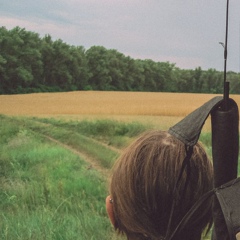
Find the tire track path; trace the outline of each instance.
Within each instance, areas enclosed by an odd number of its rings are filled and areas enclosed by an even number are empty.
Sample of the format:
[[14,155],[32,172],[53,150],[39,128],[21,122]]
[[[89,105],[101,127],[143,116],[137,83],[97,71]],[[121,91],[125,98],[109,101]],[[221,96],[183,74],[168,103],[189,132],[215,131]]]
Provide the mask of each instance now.
[[110,175],[110,170],[103,167],[97,162],[97,160],[91,157],[87,154],[81,151],[77,150],[72,147],[57,140],[47,135],[43,134],[42,135],[42,136],[54,143],[68,150],[77,155],[81,158],[87,163],[90,165],[87,168],[87,170],[91,170],[94,169],[100,173],[104,178],[108,178]]

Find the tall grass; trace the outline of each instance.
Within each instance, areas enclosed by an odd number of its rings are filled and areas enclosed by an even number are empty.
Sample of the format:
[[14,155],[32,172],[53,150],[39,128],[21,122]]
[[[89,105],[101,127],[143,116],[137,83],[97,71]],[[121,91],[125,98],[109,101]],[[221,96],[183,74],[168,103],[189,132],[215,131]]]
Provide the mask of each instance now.
[[[84,122],[79,130],[71,126],[73,122],[60,126],[56,123],[42,122],[38,119],[18,118],[12,118],[1,115],[0,118],[1,123],[0,130],[2,137],[0,141],[0,165],[1,169],[0,176],[0,239],[7,239],[85,239],[119,239],[113,234],[113,230],[106,215],[105,206],[105,198],[107,194],[107,183],[104,177],[97,171],[93,168],[89,168],[88,163],[73,152],[53,143],[46,138],[45,135],[49,136],[75,149],[86,152],[97,160],[103,163],[103,167],[109,168],[115,159],[118,153],[97,141],[85,136],[92,128],[88,126],[98,123],[95,129],[104,129],[103,125],[107,126],[105,122],[95,123],[90,123]],[[114,134],[109,132],[105,133],[96,130],[97,140],[101,139],[101,136],[129,134],[129,139],[143,130],[135,130],[135,133],[128,133],[129,126],[123,125],[122,130],[116,122],[117,126]],[[92,131],[92,137],[94,137],[94,131]],[[83,131],[85,125],[87,130]]]
[[33,118],[33,120],[61,128],[67,129],[67,130],[79,133],[79,134],[99,140],[109,145],[114,146],[118,148],[122,148],[126,146],[132,139],[151,127],[151,125],[145,125],[135,121],[129,122],[116,121],[108,119],[101,119],[87,120],[77,121],[69,120],[69,121],[53,118]]
[[67,150],[53,144],[46,143],[42,138],[20,125],[16,125],[16,121],[1,116],[1,124],[0,128],[1,134],[4,133],[4,141],[1,139],[0,152],[0,163],[1,167],[0,186],[0,239],[7,239],[79,239],[111,239],[112,230],[106,215],[104,204],[107,193],[106,183],[101,175],[93,169],[88,169],[88,166],[84,160]]
[[110,168],[117,157],[119,153],[115,151],[110,149],[106,146],[92,139],[81,134],[76,131],[58,127],[51,125],[42,125],[37,122],[28,120],[24,120],[28,122],[28,128],[37,132],[53,138],[67,145],[72,147],[77,150],[81,151],[87,154],[91,157],[95,159],[104,167]]

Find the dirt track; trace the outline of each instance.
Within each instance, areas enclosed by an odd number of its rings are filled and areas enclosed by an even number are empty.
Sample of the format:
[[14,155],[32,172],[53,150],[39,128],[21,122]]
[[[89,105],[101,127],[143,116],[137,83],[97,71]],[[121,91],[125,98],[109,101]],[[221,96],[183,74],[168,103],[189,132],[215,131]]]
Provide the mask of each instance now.
[[108,178],[110,175],[110,170],[107,169],[102,167],[97,161],[85,153],[79,151],[66,144],[63,143],[51,137],[46,135],[41,135],[43,136],[52,142],[55,143],[77,155],[81,158],[87,163],[90,165],[87,168],[87,170],[94,169],[101,173],[102,176],[106,178]]

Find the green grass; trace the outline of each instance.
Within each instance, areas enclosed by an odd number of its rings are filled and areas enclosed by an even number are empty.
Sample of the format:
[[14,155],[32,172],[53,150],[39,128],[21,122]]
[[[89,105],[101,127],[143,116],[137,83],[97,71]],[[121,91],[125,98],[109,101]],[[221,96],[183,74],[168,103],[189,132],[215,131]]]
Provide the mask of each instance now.
[[[85,153],[100,163],[103,168],[109,169],[112,165],[119,153],[120,148],[115,150],[108,147],[107,139],[111,139],[112,133],[103,133],[104,122],[96,123],[101,125],[93,131],[90,125],[97,124],[85,122],[77,131],[73,126],[73,122],[59,125],[52,120],[47,121],[38,119],[8,117],[1,115],[0,119],[1,123],[0,128],[1,135],[0,148],[0,239],[7,239],[93,239],[117,239],[109,222],[105,209],[105,198],[107,194],[107,181],[95,168],[89,168],[89,163],[70,150],[48,139],[50,137],[74,149]],[[130,140],[134,138],[134,133],[129,130],[125,130],[126,136],[121,136],[123,132],[123,126],[113,134],[118,138]],[[136,134],[143,130],[134,130]],[[91,129],[92,134],[87,135]]]
[[14,121],[14,119],[6,118],[1,116],[1,135],[4,131],[4,141],[1,139],[0,154],[1,175],[0,180],[0,239],[94,239],[108,239],[107,235],[111,236],[112,230],[105,212],[105,198],[107,194],[107,190],[106,183],[102,176],[94,169],[89,169],[85,161],[74,154],[70,151],[56,145],[48,142],[43,138]]
[[202,132],[199,138],[200,142],[204,145],[204,149],[205,149],[208,155],[208,156],[212,158],[212,148],[211,137],[211,133],[209,132]]
[[87,137],[86,136],[81,134],[76,131],[58,127],[50,124],[46,125],[42,125],[41,123],[35,121],[27,120],[28,124],[28,128],[36,132],[53,138],[75,149],[85,153],[91,157],[97,160],[103,167],[110,168],[113,164],[113,163],[118,156],[118,152],[110,149],[106,146],[104,145],[100,142],[94,141],[94,139]]
[[109,120],[95,120],[89,121],[85,120],[79,121],[65,121],[57,119],[52,118],[48,119],[40,119],[32,118],[36,121],[44,123],[55,127],[64,129],[69,131],[78,133],[85,136],[90,137],[105,143],[111,146],[117,147],[118,148],[122,148],[127,146],[129,142],[131,142],[133,138],[137,136],[151,127],[142,124],[138,122],[132,122],[128,123],[124,122]]

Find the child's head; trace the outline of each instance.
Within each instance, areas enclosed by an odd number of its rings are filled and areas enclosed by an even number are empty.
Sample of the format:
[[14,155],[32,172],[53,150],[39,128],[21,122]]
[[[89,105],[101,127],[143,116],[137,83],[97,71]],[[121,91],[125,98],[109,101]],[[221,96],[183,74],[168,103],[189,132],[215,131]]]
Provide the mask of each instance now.
[[[107,203],[110,217],[116,229],[121,232],[126,234],[129,239],[161,239],[165,236],[173,199],[174,188],[184,159],[186,155],[185,145],[167,132],[163,131],[152,131],[144,134],[133,143],[126,150],[117,161],[113,169],[113,173],[110,187],[111,203]],[[196,144],[193,149],[193,153],[188,166],[184,171],[178,189],[178,199],[173,213],[172,222],[172,231],[176,227],[182,218],[199,198],[213,187],[213,172],[212,165],[200,144]],[[191,222],[184,233],[176,239],[200,239],[201,233],[211,221],[211,198],[198,212],[198,217]]]

